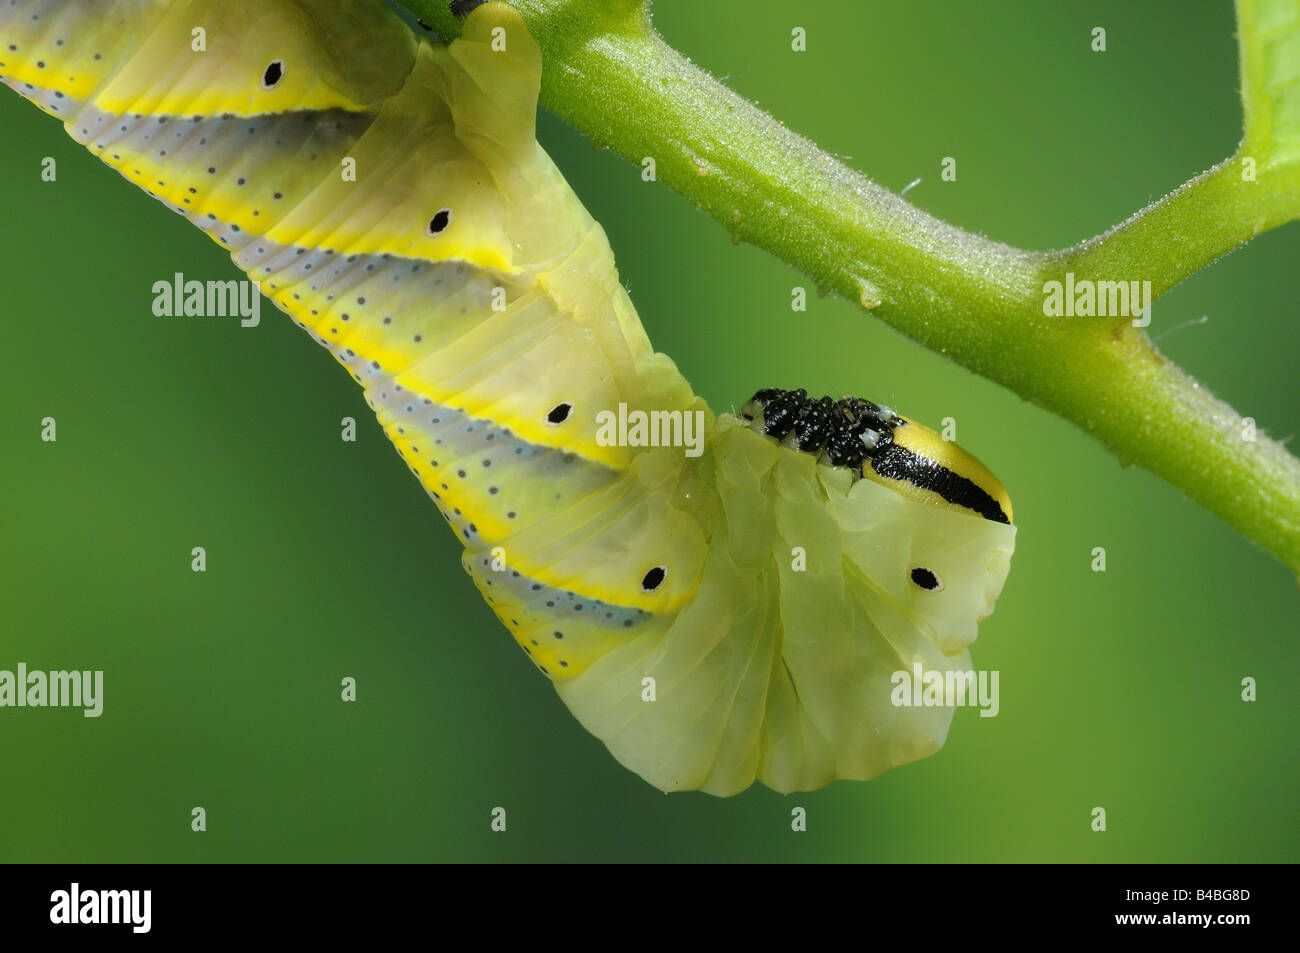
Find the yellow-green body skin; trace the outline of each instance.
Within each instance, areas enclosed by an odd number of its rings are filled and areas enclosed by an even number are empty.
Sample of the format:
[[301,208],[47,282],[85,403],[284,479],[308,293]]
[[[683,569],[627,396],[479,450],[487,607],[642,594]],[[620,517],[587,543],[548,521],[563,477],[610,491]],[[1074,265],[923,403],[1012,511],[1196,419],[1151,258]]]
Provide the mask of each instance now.
[[[607,239],[534,138],[541,55],[516,12],[492,2],[467,17],[462,38],[444,47],[417,38],[377,0],[21,0],[0,8],[0,78],[66,124],[70,136],[210,234],[261,289],[357,378],[388,436],[465,545],[464,565],[507,628],[582,723],[624,764],[660,789],[734,794],[758,780],[779,791],[812,789],[838,778],[865,779],[939,749],[954,709],[893,705],[890,675],[901,670],[966,670],[978,622],[992,611],[1008,570],[1015,528],[930,503],[780,445],[727,415],[714,418],[667,357],[654,351],[617,274]],[[612,445],[601,437],[600,413],[702,414],[703,450]],[[921,592],[906,576],[918,564],[940,573],[943,591]]]

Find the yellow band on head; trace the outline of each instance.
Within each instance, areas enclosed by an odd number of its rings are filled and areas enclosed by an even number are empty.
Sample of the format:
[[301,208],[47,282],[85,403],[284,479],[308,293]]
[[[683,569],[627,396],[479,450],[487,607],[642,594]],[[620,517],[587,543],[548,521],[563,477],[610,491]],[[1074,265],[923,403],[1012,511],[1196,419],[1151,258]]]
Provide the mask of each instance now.
[[1009,494],[994,474],[978,460],[951,441],[946,440],[929,428],[903,416],[903,423],[892,432],[892,445],[863,463],[863,476],[889,486],[907,497],[949,509],[969,512],[1000,522],[1013,523],[1013,514]]

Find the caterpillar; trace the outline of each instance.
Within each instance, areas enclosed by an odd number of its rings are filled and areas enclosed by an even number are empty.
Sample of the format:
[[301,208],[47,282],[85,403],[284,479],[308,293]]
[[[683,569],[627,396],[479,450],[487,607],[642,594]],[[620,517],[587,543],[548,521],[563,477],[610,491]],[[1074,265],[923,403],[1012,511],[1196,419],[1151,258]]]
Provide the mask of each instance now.
[[[606,237],[535,139],[541,55],[519,14],[503,3],[461,4],[463,35],[446,46],[418,36],[377,0],[9,0],[0,5],[0,78],[113,168],[207,233],[257,285],[359,382],[385,433],[464,546],[463,566],[495,614],[578,720],[623,764],[660,790],[732,795],[758,781],[780,792],[815,789],[835,779],[865,779],[935,752],[945,741],[954,706],[899,703],[898,672],[967,672],[978,624],[992,612],[1008,573],[1016,533],[1007,491],[965,451],[891,408],[858,398],[809,398],[804,390],[761,389],[736,413],[712,414],[668,357],[655,351],[618,276]],[[687,430],[703,437],[695,450],[683,446]]]

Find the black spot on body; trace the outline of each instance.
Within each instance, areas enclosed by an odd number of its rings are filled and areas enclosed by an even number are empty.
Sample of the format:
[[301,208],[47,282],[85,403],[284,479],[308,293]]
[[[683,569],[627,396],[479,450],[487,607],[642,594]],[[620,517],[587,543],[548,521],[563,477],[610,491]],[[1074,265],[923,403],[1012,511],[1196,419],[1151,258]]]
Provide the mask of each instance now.
[[274,60],[266,67],[262,80],[262,84],[264,88],[269,89],[278,84],[282,77],[284,72],[284,65],[282,60]]
[[666,576],[667,568],[662,566],[656,566],[646,573],[641,584],[642,590],[647,592],[656,590],[663,582]]
[[911,569],[910,574],[911,581],[920,588],[929,591],[935,591],[942,588],[942,584],[933,571],[927,568],[918,566]]
[[440,233],[447,228],[451,219],[451,210],[447,208],[442,208],[431,219],[428,226],[428,231],[430,235],[435,235]]

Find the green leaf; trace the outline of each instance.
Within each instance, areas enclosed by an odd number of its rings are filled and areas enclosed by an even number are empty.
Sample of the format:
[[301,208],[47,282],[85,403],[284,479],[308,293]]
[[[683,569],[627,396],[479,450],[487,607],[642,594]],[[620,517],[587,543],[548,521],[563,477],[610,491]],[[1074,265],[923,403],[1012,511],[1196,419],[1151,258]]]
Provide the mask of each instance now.
[[1255,155],[1267,167],[1300,164],[1300,0],[1238,0],[1237,6],[1241,60],[1242,95],[1245,125],[1243,155]]

